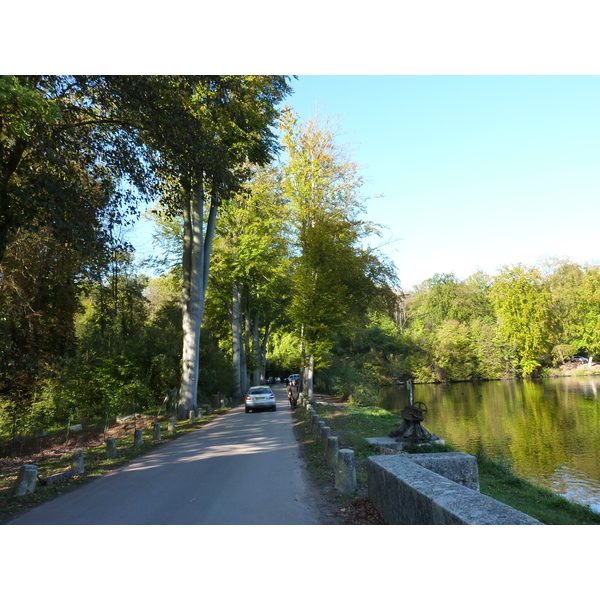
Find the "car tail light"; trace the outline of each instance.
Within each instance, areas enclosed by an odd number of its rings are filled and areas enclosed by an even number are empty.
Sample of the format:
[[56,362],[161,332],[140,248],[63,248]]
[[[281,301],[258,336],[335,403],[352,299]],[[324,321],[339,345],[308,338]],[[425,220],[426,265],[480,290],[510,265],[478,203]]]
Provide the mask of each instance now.
[[275,399],[275,397],[274,393],[271,393],[270,395],[270,399]]
[[247,395],[245,399],[246,401],[250,401],[252,399],[250,395]]

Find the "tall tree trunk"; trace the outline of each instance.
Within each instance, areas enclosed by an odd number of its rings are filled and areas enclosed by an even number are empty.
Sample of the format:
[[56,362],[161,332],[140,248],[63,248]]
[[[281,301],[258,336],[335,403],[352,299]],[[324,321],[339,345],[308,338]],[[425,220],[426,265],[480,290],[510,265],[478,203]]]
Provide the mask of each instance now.
[[218,195],[213,191],[205,237],[203,229],[204,185],[201,180],[193,197],[191,192],[185,193],[183,205],[184,229],[182,308],[183,330],[182,372],[178,410],[178,418],[183,419],[188,417],[190,410],[197,411],[198,404],[197,399],[198,391],[200,335],[206,289],[208,282],[210,254],[214,233],[218,204]]
[[245,310],[243,310],[243,325],[242,330],[243,334],[242,338],[241,355],[241,375],[242,387],[245,392],[249,387],[248,365],[247,358],[249,354],[249,319],[248,315],[247,302],[246,303]]
[[233,279],[232,301],[232,339],[234,374],[234,394],[236,398],[241,398],[244,388],[243,388],[242,365],[242,354],[243,350],[242,339],[242,313],[241,309],[242,303],[242,289],[237,277]]
[[257,309],[254,313],[254,317],[252,321],[252,339],[253,361],[253,385],[261,385],[261,365],[262,367],[260,340],[259,331],[260,309]]
[[306,385],[305,394],[308,399],[312,402],[313,396],[313,388],[314,366],[314,358],[312,354],[308,358],[308,365],[306,369]]
[[265,329],[265,334],[262,340],[260,348],[261,372],[261,377],[264,382],[266,379],[266,354],[268,341],[270,333],[270,325],[271,324],[267,323]]

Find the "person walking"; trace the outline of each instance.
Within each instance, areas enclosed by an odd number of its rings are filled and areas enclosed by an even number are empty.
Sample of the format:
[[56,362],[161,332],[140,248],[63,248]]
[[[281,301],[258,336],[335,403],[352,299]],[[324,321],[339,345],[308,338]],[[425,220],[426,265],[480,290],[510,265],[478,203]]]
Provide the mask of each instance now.
[[296,379],[291,381],[288,387],[288,396],[290,403],[291,408],[294,409],[297,407],[297,403],[299,395],[299,390]]

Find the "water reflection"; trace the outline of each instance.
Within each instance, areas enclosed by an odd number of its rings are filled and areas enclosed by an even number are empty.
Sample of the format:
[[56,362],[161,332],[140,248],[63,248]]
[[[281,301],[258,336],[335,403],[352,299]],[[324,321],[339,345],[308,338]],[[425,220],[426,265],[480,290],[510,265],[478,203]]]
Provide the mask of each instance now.
[[[491,458],[508,460],[518,475],[542,487],[600,511],[600,415],[598,394],[599,380],[591,377],[550,379],[541,381],[497,381],[493,382],[414,385],[414,400],[425,402],[429,408],[425,424],[428,431],[441,437],[459,450],[474,454],[482,447]],[[405,387],[382,389],[381,406],[397,414],[408,402],[408,393]]]

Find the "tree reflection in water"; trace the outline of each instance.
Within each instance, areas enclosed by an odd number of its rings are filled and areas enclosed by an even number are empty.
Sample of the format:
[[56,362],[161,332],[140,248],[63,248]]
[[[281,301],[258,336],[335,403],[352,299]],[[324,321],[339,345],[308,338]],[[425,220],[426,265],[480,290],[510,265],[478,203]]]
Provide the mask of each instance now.
[[[425,425],[430,432],[444,439],[459,451],[475,454],[481,448],[492,458],[508,461],[516,474],[539,486],[600,511],[600,421],[599,398],[600,380],[593,377],[576,377],[539,380],[513,380],[471,383],[433,384],[414,385],[414,401],[423,401],[429,408]],[[397,414],[408,402],[408,393],[404,387],[383,388],[381,406]]]

